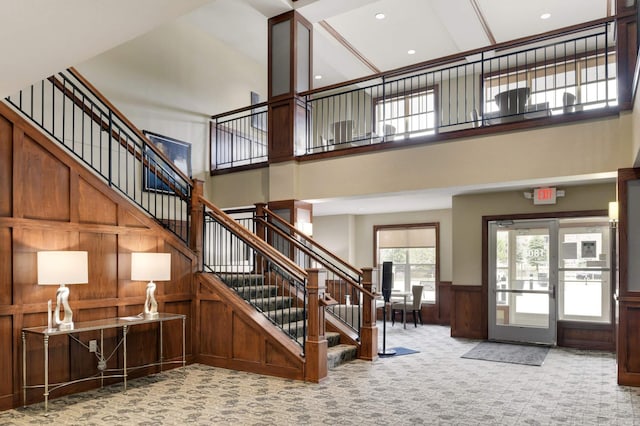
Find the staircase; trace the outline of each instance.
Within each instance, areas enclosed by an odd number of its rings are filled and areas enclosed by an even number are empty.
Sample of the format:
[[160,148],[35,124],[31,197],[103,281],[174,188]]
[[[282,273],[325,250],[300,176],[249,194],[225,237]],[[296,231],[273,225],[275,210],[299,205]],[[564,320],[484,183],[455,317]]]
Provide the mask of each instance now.
[[[218,334],[210,319],[216,316],[234,317],[227,311],[221,311],[224,300],[207,299],[209,295],[197,292],[194,297],[206,300],[196,312],[200,317],[193,320],[206,326],[200,328],[197,343],[200,358],[243,369],[299,379],[321,380],[326,372],[320,352],[325,353],[318,338],[324,331],[324,325],[317,321],[311,331],[307,322],[330,310],[319,305],[317,282],[313,295],[307,290],[309,261],[300,266],[267,243],[267,238],[248,231],[203,197],[202,182],[193,181],[181,171],[87,81],[76,70],[70,69],[49,77],[16,94],[6,98],[6,102],[26,116],[36,127],[56,141],[111,188],[122,195],[164,227],[192,250],[202,254],[202,273],[214,272],[226,283],[227,297],[232,289],[272,323],[291,337],[285,339],[274,329],[260,329],[269,322],[256,319],[244,310],[241,314],[248,323],[238,325],[252,332],[251,336],[244,335],[238,340],[251,340],[250,353],[244,352],[238,356],[231,350],[224,352],[225,344],[217,345],[220,336],[233,341],[233,329]],[[329,342],[327,366],[332,368],[363,353],[359,346],[340,344],[346,341],[358,343],[360,338],[355,330],[352,335],[324,333]],[[161,182],[166,191],[150,191],[144,188],[145,178]],[[267,271],[264,276],[241,272],[245,266],[247,271]],[[266,339],[271,346],[265,351]]]
[[[299,345],[303,346],[306,309],[298,306],[293,297],[284,295],[277,285],[270,285],[266,283],[263,274],[249,274],[235,275],[222,273],[217,276],[241,297],[259,310],[277,326],[285,331],[291,336],[298,336]],[[337,332],[326,332],[325,336],[328,342],[327,361],[328,368],[332,369],[344,363],[357,358],[357,346],[340,343],[341,335]]]

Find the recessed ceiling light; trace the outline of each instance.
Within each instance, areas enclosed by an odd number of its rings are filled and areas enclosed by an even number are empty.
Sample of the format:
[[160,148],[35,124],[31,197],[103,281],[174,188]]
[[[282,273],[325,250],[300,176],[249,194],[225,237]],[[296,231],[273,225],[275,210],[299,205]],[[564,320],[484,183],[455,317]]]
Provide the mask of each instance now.
[[318,75],[320,74],[316,75],[313,77],[317,80],[318,80],[322,79],[322,75]]
[[383,13],[377,13],[375,16],[376,19],[380,20],[385,19],[385,14]]
[[416,53],[416,51],[412,49],[411,49],[406,52],[410,55],[412,55]]
[[541,19],[545,20],[550,18],[551,16],[551,14],[549,13],[544,13],[540,16],[540,20]]

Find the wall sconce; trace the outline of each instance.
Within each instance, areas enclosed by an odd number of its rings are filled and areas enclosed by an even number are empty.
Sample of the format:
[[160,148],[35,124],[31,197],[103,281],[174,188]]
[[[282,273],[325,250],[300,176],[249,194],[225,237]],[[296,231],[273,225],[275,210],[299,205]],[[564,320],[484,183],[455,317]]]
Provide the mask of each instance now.
[[619,213],[618,202],[614,201],[613,202],[609,202],[608,208],[608,212],[609,220],[612,224],[618,222],[619,217]]
[[[61,330],[66,330],[73,329],[73,314],[68,302],[69,292],[69,288],[65,285],[74,284],[88,284],[88,252],[84,251],[45,251],[43,252],[37,252],[37,281],[39,285],[59,285],[56,295],[56,304],[54,320],[57,327]],[[60,320],[60,311],[62,305],[64,312],[64,318]],[[48,316],[51,317],[50,311]]]
[[138,281],[149,281],[146,290],[146,298],[144,306],[144,315],[148,318],[154,318],[158,316],[157,303],[155,296],[156,285],[154,281],[167,281],[171,279],[171,253],[132,253],[131,262],[131,280]]

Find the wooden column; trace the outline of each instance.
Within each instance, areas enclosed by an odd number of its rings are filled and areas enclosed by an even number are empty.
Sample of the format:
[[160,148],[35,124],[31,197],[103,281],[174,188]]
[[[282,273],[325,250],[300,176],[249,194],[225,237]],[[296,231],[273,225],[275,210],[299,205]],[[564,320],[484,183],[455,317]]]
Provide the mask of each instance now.
[[268,154],[270,163],[288,161],[293,159],[298,149],[303,149],[306,142],[306,110],[305,101],[297,94],[311,89],[312,51],[312,24],[295,11],[291,11],[269,19],[268,24],[268,104]]
[[[375,299],[366,294],[363,294],[362,316],[363,320],[360,332],[361,338],[361,350],[360,359],[373,360],[377,358],[378,348],[378,330],[376,325],[375,310]],[[368,291],[373,293],[372,272],[372,268],[363,268],[363,287]]]
[[328,343],[325,336],[325,329],[324,306],[320,299],[324,297],[325,287],[325,283],[319,281],[319,269],[308,269],[308,281],[307,285],[308,295],[308,330],[307,339],[305,343],[305,355],[306,361],[305,376],[305,380],[318,383],[327,377],[328,368],[327,361],[327,357]]
[[618,188],[619,220],[618,224],[619,242],[618,253],[619,281],[616,299],[618,310],[617,335],[617,348],[618,384],[630,386],[640,386],[640,321],[640,267],[637,260],[640,252],[640,168],[634,169],[622,169],[618,171]]
[[196,253],[197,259],[197,265],[198,271],[202,271],[203,265],[202,265],[204,218],[204,207],[201,201],[201,197],[203,197],[203,180],[193,179],[193,188],[191,196],[191,223],[189,239],[189,247]]
[[[256,226],[255,231],[257,236],[261,239],[268,243],[270,243],[267,238],[267,229],[265,225],[260,221],[256,221]],[[253,272],[257,274],[262,274],[266,271],[264,271],[266,263],[264,262],[264,258],[261,254],[256,254],[255,267],[254,265],[255,270]],[[266,220],[264,209],[267,205],[264,203],[258,203],[254,205],[256,208],[255,212],[256,218],[262,218]]]

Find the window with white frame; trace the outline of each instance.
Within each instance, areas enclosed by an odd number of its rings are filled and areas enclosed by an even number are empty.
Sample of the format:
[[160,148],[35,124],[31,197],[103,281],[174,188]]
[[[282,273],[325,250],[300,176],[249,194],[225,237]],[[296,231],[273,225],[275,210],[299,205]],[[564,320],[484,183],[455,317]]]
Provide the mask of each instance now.
[[375,104],[376,128],[378,135],[391,136],[395,134],[408,134],[411,136],[430,134],[435,134],[435,123],[436,119],[435,108],[435,93],[434,89],[424,89],[426,90],[416,91],[378,99]]
[[393,291],[397,291],[410,293],[413,285],[423,285],[422,301],[436,303],[436,287],[439,277],[437,241],[438,237],[438,224],[426,224],[424,225],[403,225],[381,226],[375,227],[375,232],[377,264],[381,265],[386,261],[391,261],[393,265]]

